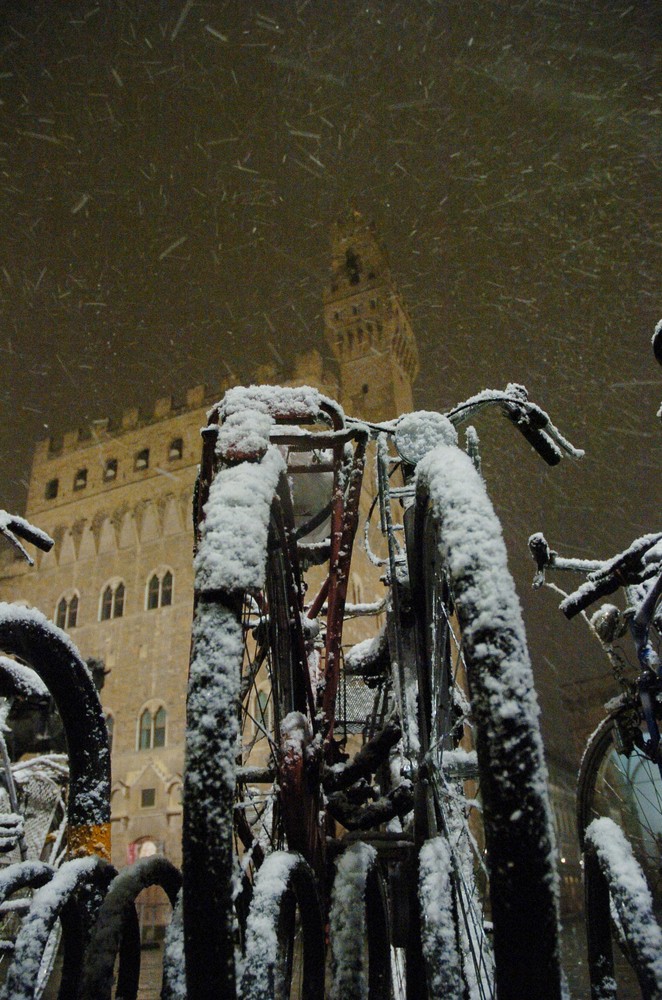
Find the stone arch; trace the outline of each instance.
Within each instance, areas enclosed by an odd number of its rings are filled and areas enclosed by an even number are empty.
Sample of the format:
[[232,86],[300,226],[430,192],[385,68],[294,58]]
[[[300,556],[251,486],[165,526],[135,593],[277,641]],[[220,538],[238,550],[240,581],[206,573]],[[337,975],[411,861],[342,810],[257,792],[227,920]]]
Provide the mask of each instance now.
[[59,556],[59,565],[68,565],[74,563],[76,560],[76,554],[73,535],[71,530],[67,530],[62,540]]
[[98,549],[99,553],[110,552],[114,552],[117,547],[117,541],[115,531],[111,519],[106,516],[103,521],[100,528]]
[[172,535],[181,533],[183,529],[180,504],[178,500],[174,497],[167,497],[165,504],[165,508],[163,514],[163,535]]
[[152,503],[148,503],[144,509],[140,531],[140,540],[142,544],[156,540],[158,540],[161,534],[160,526],[157,512],[156,505]]
[[136,547],[137,541],[137,534],[135,520],[134,516],[132,512],[126,512],[123,517],[120,525],[119,534],[119,548],[123,549]]

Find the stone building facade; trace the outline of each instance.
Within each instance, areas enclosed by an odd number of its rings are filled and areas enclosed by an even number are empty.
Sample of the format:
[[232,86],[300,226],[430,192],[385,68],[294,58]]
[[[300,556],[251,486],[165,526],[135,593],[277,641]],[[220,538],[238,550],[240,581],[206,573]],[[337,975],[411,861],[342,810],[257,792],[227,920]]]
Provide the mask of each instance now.
[[[112,734],[112,858],[118,867],[156,849],[165,853],[178,866],[181,862],[182,779],[185,721],[185,698],[193,604],[192,499],[207,411],[228,386],[223,384],[210,393],[202,385],[189,390],[179,405],[169,397],[157,400],[150,415],[127,409],[116,427],[104,419],[36,445],[25,515],[56,540],[51,553],[38,555],[34,569],[6,554],[0,577],[0,599],[24,601],[41,610],[69,632],[84,657],[102,660],[107,672],[101,698]],[[342,403],[354,415],[383,419],[412,408],[412,385],[417,372],[416,346],[410,323],[372,229],[357,216],[335,225],[332,235],[332,274],[324,296],[325,336],[332,354],[326,365],[317,351],[297,357],[289,374],[265,365],[255,371],[255,383],[313,384]],[[364,589],[360,554],[355,562],[349,598],[371,599]]]

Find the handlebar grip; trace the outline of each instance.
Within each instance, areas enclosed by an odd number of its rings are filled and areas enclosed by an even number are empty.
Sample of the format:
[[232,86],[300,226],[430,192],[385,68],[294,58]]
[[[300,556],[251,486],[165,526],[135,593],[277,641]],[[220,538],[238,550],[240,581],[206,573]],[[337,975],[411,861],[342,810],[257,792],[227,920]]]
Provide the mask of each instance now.
[[594,581],[587,581],[573,593],[564,599],[559,606],[560,609],[569,620],[584,610],[597,600],[613,593],[622,585],[621,581],[611,576],[607,576]]
[[559,464],[562,458],[562,452],[545,432],[539,427],[532,425],[528,414],[517,407],[503,407],[503,411],[509,420],[522,434],[528,442],[538,453],[548,465],[553,466]]

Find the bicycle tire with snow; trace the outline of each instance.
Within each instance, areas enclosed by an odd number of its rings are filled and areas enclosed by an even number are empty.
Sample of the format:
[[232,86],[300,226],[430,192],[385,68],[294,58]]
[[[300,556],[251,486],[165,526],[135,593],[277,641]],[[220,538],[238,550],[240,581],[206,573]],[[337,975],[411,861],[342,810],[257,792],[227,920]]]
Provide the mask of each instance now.
[[391,982],[391,955],[387,898],[375,848],[362,842],[356,842],[347,847],[339,857],[333,884],[329,919],[330,931],[332,985],[329,1000],[346,1000],[349,996],[356,1000],[377,1000],[390,996]]
[[[594,820],[607,817],[615,821],[626,836],[634,858],[651,893],[653,918],[658,923],[662,914],[662,879],[660,875],[659,832],[662,827],[662,781],[657,764],[644,753],[641,744],[645,726],[636,707],[623,706],[608,715],[589,738],[580,765],[577,789],[577,820],[581,851],[585,854],[584,863],[585,917],[587,931],[589,971],[594,990],[605,992],[604,982],[615,979],[622,983],[630,977],[634,988],[640,962],[636,949],[629,945],[611,906],[609,888],[594,852],[585,853],[586,831]],[[632,971],[622,963],[614,970],[614,940]]]
[[[183,900],[188,994],[194,999],[211,996],[220,988],[230,994],[235,988],[235,944],[243,945],[256,872],[269,852],[302,845],[289,842],[281,802],[281,725],[292,713],[304,726],[309,714],[303,684],[303,645],[300,617],[291,611],[302,594],[290,556],[292,514],[287,478],[275,475],[270,499],[259,498],[265,517],[264,547],[252,557],[263,563],[262,584],[199,593],[194,617],[187,736],[187,767],[185,780],[184,875]],[[204,556],[214,563],[213,538]],[[216,553],[220,561],[225,557],[221,546]],[[221,484],[220,503],[224,502]]]
[[[495,990],[500,1000],[518,1000],[525,995],[557,1000],[562,995],[558,932],[558,893],[552,820],[537,703],[519,603],[509,571],[501,529],[482,480],[468,456],[452,445],[442,444],[429,453],[417,466],[417,492],[414,528],[414,563],[410,566],[414,607],[434,607],[435,599],[429,592],[430,580],[439,580],[440,604],[446,587],[448,618],[456,619],[470,711],[460,713],[473,732],[482,807],[495,970]],[[429,776],[425,781],[423,835],[419,840],[438,834],[451,835],[441,807],[444,785],[448,785],[442,753],[459,745],[451,678],[434,678],[440,663],[431,658],[429,641],[424,634],[419,637],[419,693],[428,706],[422,709],[423,726],[437,743],[421,746]],[[429,697],[449,697],[449,725],[438,725],[436,701]],[[432,559],[432,575],[421,568],[426,558]],[[440,659],[444,670],[449,663],[446,651]]]

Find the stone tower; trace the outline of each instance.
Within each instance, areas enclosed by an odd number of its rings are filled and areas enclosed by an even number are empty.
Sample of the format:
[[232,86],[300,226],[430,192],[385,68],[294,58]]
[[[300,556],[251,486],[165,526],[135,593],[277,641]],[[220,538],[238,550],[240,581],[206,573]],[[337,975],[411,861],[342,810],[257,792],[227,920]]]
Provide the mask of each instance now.
[[329,284],[324,293],[324,316],[326,337],[339,368],[340,402],[349,414],[376,421],[387,419],[413,409],[412,386],[419,369],[416,343],[411,324],[400,295],[395,287],[386,255],[377,242],[372,226],[356,212],[334,224],[332,231],[332,271]]

